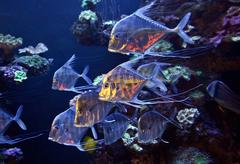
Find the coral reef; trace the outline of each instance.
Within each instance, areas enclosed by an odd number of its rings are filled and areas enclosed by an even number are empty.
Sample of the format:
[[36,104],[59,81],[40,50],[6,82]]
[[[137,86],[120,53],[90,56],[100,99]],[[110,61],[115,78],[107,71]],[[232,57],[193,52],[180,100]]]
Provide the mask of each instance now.
[[193,125],[195,121],[195,120],[200,114],[197,108],[185,108],[187,109],[180,110],[177,115],[176,117],[179,122],[184,127],[189,127]]
[[0,67],[0,76],[2,80],[3,78],[3,81],[12,82],[21,82],[27,79],[26,75],[27,75],[28,70],[25,68],[19,65],[13,64],[15,65],[3,66],[5,67]]
[[16,59],[15,59],[13,63],[15,63],[27,69],[28,69],[28,73],[32,75],[35,75],[43,73],[49,70],[49,67],[51,63],[51,60],[49,60],[38,55],[34,55],[30,56],[22,56]]
[[3,149],[0,150],[0,163],[13,163],[15,161],[20,161],[23,157],[23,153],[21,149],[16,147],[15,148]]
[[204,152],[203,152],[198,149],[193,147],[189,147],[185,148],[181,147],[183,148],[179,148],[176,152],[175,151],[176,155],[170,163],[173,164],[208,164],[212,163],[212,160],[209,155]]
[[13,58],[13,51],[16,47],[17,48],[22,45],[23,41],[23,39],[21,38],[17,38],[9,34],[6,35],[0,34],[0,49],[4,50],[3,51],[2,57],[1,57],[4,62],[8,62],[12,60]]
[[85,0],[83,1],[82,2],[82,6],[85,10],[80,13],[77,20],[72,24],[71,30],[74,35],[80,43],[89,45],[91,44],[104,45],[108,45],[109,35],[113,26],[116,22],[111,20],[103,22],[101,15],[96,11],[96,5],[101,1],[97,0]]
[[36,47],[30,46],[26,47],[22,49],[17,50],[19,51],[19,54],[26,53],[30,54],[31,55],[39,55],[39,54],[47,52],[48,50],[47,46],[43,43],[38,43]]

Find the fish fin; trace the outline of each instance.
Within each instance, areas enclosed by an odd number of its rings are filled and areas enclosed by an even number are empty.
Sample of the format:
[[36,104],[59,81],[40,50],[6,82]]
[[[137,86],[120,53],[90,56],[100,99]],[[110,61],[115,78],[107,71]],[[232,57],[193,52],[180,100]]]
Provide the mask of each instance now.
[[84,149],[82,146],[83,145],[80,145],[76,146],[77,149],[81,151],[87,151],[85,150]]
[[76,59],[76,55],[74,53],[71,58],[63,65],[66,66],[72,66],[70,65],[74,64],[74,62]]
[[17,138],[8,140],[7,143],[12,145],[13,144],[14,144],[24,141],[32,139],[39,137],[43,135],[43,133],[39,134],[33,136],[22,138]]
[[17,124],[22,128],[20,129],[27,130],[26,126],[22,120],[20,118],[21,114],[23,110],[23,106],[21,105],[18,109],[16,114],[14,118],[12,119],[17,122]]
[[93,125],[91,128],[91,129],[94,139],[98,139],[98,136],[95,128],[94,127]]
[[178,34],[185,42],[190,44],[194,44],[194,42],[191,38],[191,37],[188,36],[183,30],[187,24],[190,18],[191,14],[190,12],[186,14],[182,19],[175,29],[174,29]]
[[88,78],[86,74],[89,72],[89,66],[88,65],[86,66],[85,67],[81,75],[79,76],[81,77],[90,85],[92,85],[92,81],[89,77]]

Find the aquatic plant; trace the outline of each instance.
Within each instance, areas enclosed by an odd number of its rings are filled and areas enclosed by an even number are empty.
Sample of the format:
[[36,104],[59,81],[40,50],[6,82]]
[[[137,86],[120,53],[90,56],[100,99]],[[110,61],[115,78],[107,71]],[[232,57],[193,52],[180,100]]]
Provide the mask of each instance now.
[[180,123],[185,127],[190,127],[193,123],[194,125],[195,120],[200,114],[197,108],[185,108],[187,109],[180,110],[177,115],[176,117],[179,122]]
[[22,82],[27,79],[27,73],[23,71],[18,71],[18,70],[14,72],[15,76],[14,77],[14,81],[18,82]]
[[198,149],[194,147],[189,147],[185,148],[181,147],[175,153],[176,155],[170,163],[173,164],[208,164],[212,162],[212,160],[208,154],[204,152],[203,152]]
[[49,69],[49,66],[51,62],[49,60],[38,55],[34,55],[30,56],[22,56],[18,58],[13,62],[16,63],[24,67],[29,70],[29,73],[32,74],[37,74],[45,72]]
[[82,11],[79,16],[79,21],[81,21],[85,20],[90,21],[91,24],[94,24],[97,20],[98,22],[98,18],[96,14],[96,13],[90,10],[84,10],[86,11]]

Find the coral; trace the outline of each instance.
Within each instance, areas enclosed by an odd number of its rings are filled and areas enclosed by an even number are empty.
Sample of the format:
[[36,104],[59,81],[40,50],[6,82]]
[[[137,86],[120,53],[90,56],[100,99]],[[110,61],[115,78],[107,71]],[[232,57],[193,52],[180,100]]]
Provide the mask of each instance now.
[[96,6],[96,4],[100,2],[102,0],[82,0],[82,2],[81,7],[88,10],[95,10]]
[[170,52],[174,50],[173,45],[169,42],[165,40],[160,40],[151,50],[151,51],[156,52]]
[[183,110],[181,110],[179,111],[176,117],[179,122],[180,123],[185,127],[190,127],[193,123],[194,125],[195,120],[200,114],[197,108],[187,108]]
[[93,85],[97,86],[98,85],[102,82],[103,78],[104,75],[100,75],[96,77],[93,81]]
[[45,53],[47,50],[48,52],[48,50],[47,46],[43,43],[38,43],[36,47],[30,46],[26,47],[22,49],[17,50],[19,51],[19,54],[24,53],[28,53],[32,55],[37,55],[43,53]]
[[23,153],[21,149],[16,147],[15,148],[3,149],[0,151],[0,160],[4,161],[5,160],[13,159],[17,160],[21,160],[23,156]]
[[175,153],[176,155],[170,163],[173,164],[208,164],[212,162],[212,161],[210,157],[207,153],[203,152],[196,148],[192,147],[189,147],[185,148],[179,148]]
[[15,76],[14,77],[14,81],[18,82],[22,82],[27,79],[27,73],[23,71],[18,71],[18,70],[14,72]]
[[190,71],[187,67],[179,66],[173,66],[175,67],[170,67],[164,70],[163,69],[163,73],[167,81],[173,83],[177,82],[180,77],[184,78],[186,80],[190,80],[190,78],[192,74],[191,69]]
[[92,24],[95,24],[96,21],[98,21],[98,17],[97,17],[96,13],[90,10],[84,10],[86,11],[82,11],[79,16],[79,21],[84,21],[84,20],[88,21]]
[[35,74],[33,75],[45,72],[49,69],[49,65],[51,64],[51,61],[38,55],[33,55],[31,56],[22,56],[18,58],[13,62],[17,64],[18,64],[24,67],[29,70],[30,75],[31,74]]
[[240,33],[240,29],[239,24],[240,26],[240,7],[236,6],[233,6],[228,9],[224,17],[222,18],[220,26],[217,32],[217,35],[211,38],[210,39],[210,43],[212,43],[216,46],[217,46],[223,41],[228,41],[226,42],[233,41],[239,41]]
[[2,79],[4,79],[4,81],[13,82],[13,81],[17,82],[21,82],[27,78],[26,75],[28,71],[27,69],[19,65],[18,65],[14,64],[16,65],[12,65],[1,67],[0,68],[0,74]]
[[0,34],[0,49],[4,50],[3,51],[3,56],[2,54],[3,61],[9,62],[10,61],[13,59],[13,52],[12,54],[13,49],[14,49],[22,45],[23,41],[23,39],[21,38],[17,38],[8,34],[6,35]]
[[12,36],[9,34],[6,35],[0,34],[0,48],[5,50],[6,49],[11,49],[11,50],[20,46],[21,44],[22,46],[23,39],[21,38],[17,38],[13,36]]

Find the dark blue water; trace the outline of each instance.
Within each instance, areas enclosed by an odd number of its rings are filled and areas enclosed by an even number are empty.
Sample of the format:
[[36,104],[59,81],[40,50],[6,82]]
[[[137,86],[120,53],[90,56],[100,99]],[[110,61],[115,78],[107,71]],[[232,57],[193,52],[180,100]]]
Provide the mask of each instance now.
[[[28,133],[50,128],[52,121],[56,115],[68,108],[68,101],[76,94],[65,92],[51,91],[51,84],[53,73],[71,57],[72,54],[76,54],[78,58],[76,68],[80,72],[87,63],[90,67],[89,75],[91,79],[100,74],[105,73],[120,63],[128,59],[126,56],[108,53],[106,47],[92,46],[84,46],[77,43],[70,30],[72,24],[78,16],[81,10],[81,4],[79,0],[70,0],[66,1],[62,0],[0,0],[0,33],[13,35],[18,37],[22,37],[24,42],[23,46],[33,45],[34,46],[39,42],[43,42],[48,46],[49,50],[44,57],[54,58],[54,63],[49,72],[45,75],[31,78],[23,84],[23,87],[12,88],[12,90],[19,88],[18,95],[12,98],[11,102],[15,109],[18,105],[23,104],[24,108],[22,119],[28,127]],[[21,163],[41,164],[46,163],[69,163],[73,164],[85,163],[89,163],[89,158],[87,154],[79,151],[75,148],[57,144],[47,140],[48,134],[36,139],[17,144],[16,146],[22,148],[24,154],[24,158]],[[138,0],[121,0],[120,8],[121,14],[129,14],[137,9],[139,3]],[[16,125],[10,128],[18,128]],[[19,132],[23,133],[20,129]]]

